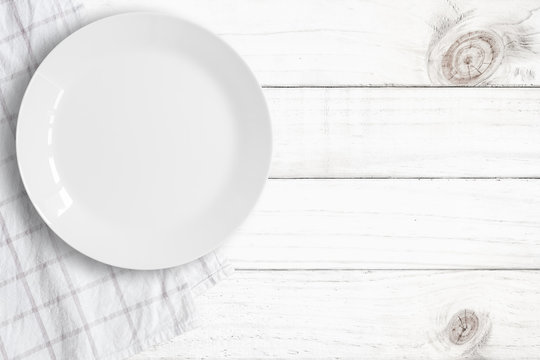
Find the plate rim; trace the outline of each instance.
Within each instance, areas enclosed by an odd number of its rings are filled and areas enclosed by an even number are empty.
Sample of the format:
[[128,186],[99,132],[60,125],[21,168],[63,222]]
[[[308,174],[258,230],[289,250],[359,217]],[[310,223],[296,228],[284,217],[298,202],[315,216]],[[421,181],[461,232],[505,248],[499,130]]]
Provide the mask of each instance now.
[[31,204],[47,227],[60,239],[83,255],[99,262],[121,268],[137,270],[155,270],[171,268],[185,264],[211,253],[224,244],[248,218],[259,201],[267,183],[270,171],[274,150],[273,140],[274,136],[273,126],[267,100],[265,96],[261,85],[254,73],[242,56],[227,42],[220,36],[204,26],[184,17],[157,11],[128,11],[95,20],[79,28],[64,38],[49,51],[39,64],[32,75],[24,92],[17,117],[17,124],[15,134],[16,155],[20,154],[24,145],[21,140],[21,121],[24,117],[24,108],[29,106],[27,94],[31,91],[32,85],[40,74],[39,72],[43,65],[53,57],[57,48],[82,29],[87,29],[101,23],[125,17],[139,16],[160,17],[183,23],[204,33],[226,47],[243,69],[244,73],[255,86],[258,95],[262,100],[263,108],[259,109],[264,113],[264,121],[268,129],[266,135],[268,139],[267,157],[265,161],[265,172],[263,180],[257,186],[257,190],[246,213],[242,216],[240,221],[233,225],[233,229],[212,243],[212,246],[207,246],[203,253],[189,261],[178,261],[174,264],[143,266],[129,266],[125,264],[113,263],[105,261],[80,249],[78,245],[58,235],[54,228],[54,222],[47,218],[39,206],[40,200],[33,195],[32,186],[28,187],[28,180],[21,164],[21,158],[17,156],[17,168],[25,191]]

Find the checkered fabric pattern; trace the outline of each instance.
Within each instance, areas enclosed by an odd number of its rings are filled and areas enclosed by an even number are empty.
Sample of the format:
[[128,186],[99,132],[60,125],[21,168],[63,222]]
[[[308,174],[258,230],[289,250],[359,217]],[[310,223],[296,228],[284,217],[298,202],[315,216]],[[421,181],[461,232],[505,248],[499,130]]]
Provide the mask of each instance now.
[[230,269],[215,252],[184,266],[162,271],[132,271],[111,267],[85,257],[56,237],[37,215],[25,192],[17,169],[15,149],[15,133],[18,110],[23,93],[38,64],[57,43],[80,26],[83,8],[77,0],[0,0],[0,359],[122,359],[179,334],[193,326],[195,318],[194,297],[227,275]]

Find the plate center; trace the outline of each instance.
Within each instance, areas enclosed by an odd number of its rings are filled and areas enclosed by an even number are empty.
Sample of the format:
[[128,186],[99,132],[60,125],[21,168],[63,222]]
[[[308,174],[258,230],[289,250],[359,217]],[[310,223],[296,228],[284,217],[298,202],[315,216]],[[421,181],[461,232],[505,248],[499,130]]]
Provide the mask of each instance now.
[[[202,215],[215,198],[227,185],[236,155],[239,129],[230,100],[219,82],[193,59],[157,49],[149,53],[115,54],[88,65],[79,78],[72,81],[59,93],[58,107],[52,124],[53,170],[70,197],[75,197],[90,213],[99,208],[99,216],[105,219],[116,218],[121,226],[143,220],[157,225],[169,222],[158,210],[156,218],[147,209],[172,208],[177,211],[170,214],[171,220],[182,218],[185,222]],[[165,198],[161,195],[164,188],[170,189],[170,196]]]

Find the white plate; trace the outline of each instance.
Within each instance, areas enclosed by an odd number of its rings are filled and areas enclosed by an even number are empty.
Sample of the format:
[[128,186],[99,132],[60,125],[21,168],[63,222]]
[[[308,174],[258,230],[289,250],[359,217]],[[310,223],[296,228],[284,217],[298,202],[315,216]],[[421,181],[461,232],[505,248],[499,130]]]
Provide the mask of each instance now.
[[254,205],[265,183],[271,156],[271,131],[269,115],[260,86],[242,59],[227,45],[213,34],[189,22],[168,16],[148,13],[132,13],[110,17],[91,24],[72,34],[54,49],[38,68],[26,92],[20,111],[17,130],[17,149],[19,168],[29,197],[47,224],[70,245],[94,259],[117,266],[136,269],[166,268],[188,262],[214,249],[242,222]]

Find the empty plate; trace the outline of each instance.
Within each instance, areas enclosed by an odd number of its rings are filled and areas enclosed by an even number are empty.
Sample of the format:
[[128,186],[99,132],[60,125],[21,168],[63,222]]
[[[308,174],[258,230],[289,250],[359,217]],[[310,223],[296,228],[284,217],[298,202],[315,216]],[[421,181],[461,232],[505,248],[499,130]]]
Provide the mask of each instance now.
[[216,248],[242,222],[254,205],[265,183],[271,156],[271,131],[269,115],[260,86],[245,63],[228,45],[208,31],[192,23],[170,16],[147,13],[130,13],[107,18],[88,25],[68,37],[51,52],[36,71],[25,94],[20,110],[17,131],[18,164],[27,193],[39,213],[54,232],[76,249],[97,260],[120,267],[139,269],[165,268],[189,262]]

